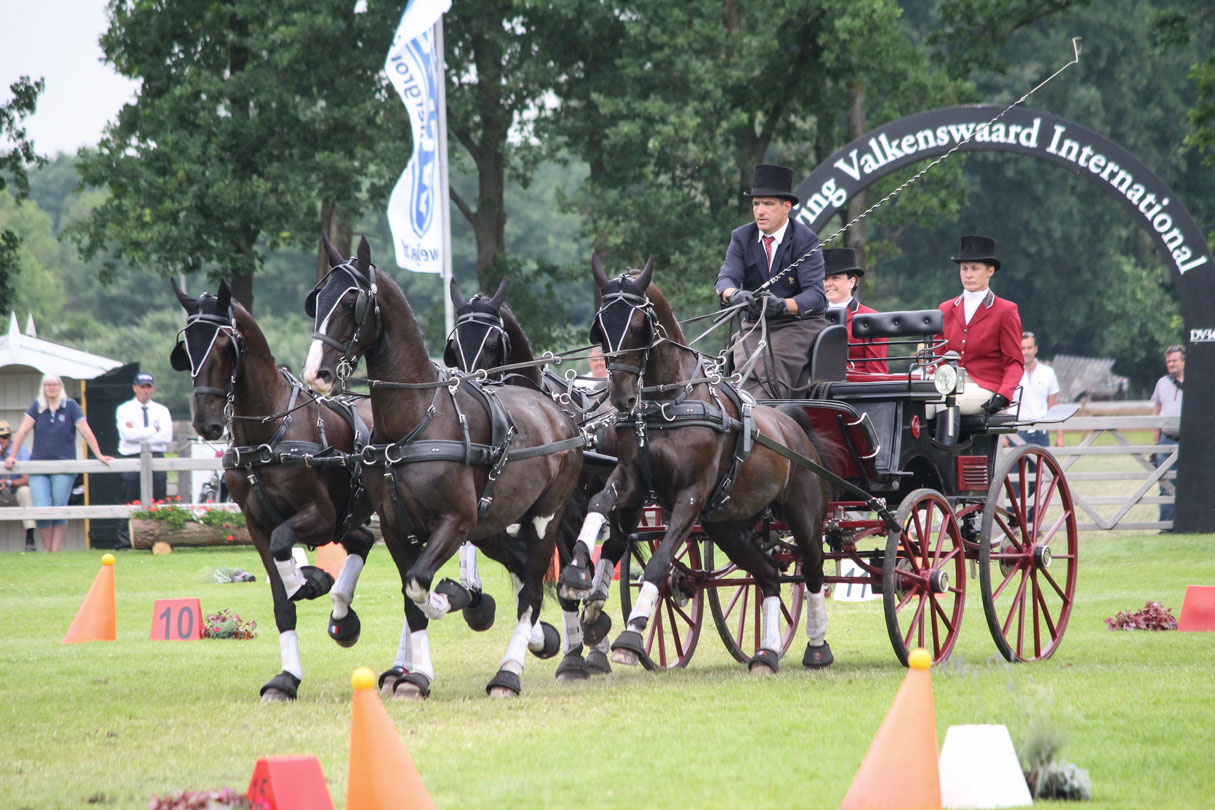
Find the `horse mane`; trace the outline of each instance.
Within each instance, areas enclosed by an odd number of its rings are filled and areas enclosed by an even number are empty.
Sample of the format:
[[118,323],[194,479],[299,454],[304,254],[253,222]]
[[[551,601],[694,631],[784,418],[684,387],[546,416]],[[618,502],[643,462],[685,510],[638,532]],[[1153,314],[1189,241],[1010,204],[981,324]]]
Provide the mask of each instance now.
[[261,329],[252,315],[240,302],[233,299],[231,305],[234,316],[234,323],[243,340],[246,354],[246,359],[249,363],[263,361],[272,367],[276,367],[276,361]]
[[[391,326],[395,329],[404,329],[406,341],[416,341],[422,352],[422,357],[429,358],[429,352],[422,332],[406,296],[396,281],[377,267],[373,266],[377,288],[377,295],[388,300],[381,302],[381,318],[387,302],[391,306],[399,306],[400,311],[395,313]],[[435,373],[428,358],[422,365],[422,376],[433,378]],[[381,349],[386,348],[393,349],[381,345]]]
[[683,332],[668,302],[658,286],[652,281],[646,290],[646,294],[652,305],[659,322],[663,327],[669,339],[684,345],[686,341]]
[[[509,339],[511,348],[510,356],[503,361],[508,364],[533,361],[535,357],[528,338],[511,311],[504,302],[499,311],[502,321],[504,331]],[[514,373],[524,376],[538,387],[541,383],[542,375],[539,366],[521,369]]]

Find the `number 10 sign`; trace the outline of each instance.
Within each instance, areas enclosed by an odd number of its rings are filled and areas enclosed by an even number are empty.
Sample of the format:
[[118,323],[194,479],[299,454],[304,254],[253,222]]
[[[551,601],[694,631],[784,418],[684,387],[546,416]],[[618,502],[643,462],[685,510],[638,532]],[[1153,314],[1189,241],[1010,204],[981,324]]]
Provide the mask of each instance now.
[[202,638],[202,619],[199,598],[180,598],[178,599],[159,599],[155,601],[151,634],[151,640],[181,641],[198,640]]

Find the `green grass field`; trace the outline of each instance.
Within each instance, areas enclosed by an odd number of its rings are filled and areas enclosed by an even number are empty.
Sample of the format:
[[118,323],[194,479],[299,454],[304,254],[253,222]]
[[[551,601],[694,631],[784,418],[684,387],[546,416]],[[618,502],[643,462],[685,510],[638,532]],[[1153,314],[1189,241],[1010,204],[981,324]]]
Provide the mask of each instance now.
[[[61,646],[60,642],[100,566],[101,552],[7,555],[0,587],[0,808],[147,807],[150,797],[180,789],[245,788],[259,756],[307,753],[319,756],[336,808],[345,804],[352,669],[364,664],[378,673],[391,664],[400,631],[400,582],[383,547],[376,547],[354,603],[363,621],[363,637],[353,649],[340,649],[324,634],[329,599],[301,605],[299,626],[305,679],[295,704],[262,705],[257,689],[279,670],[279,650],[264,574],[249,548],[178,551],[163,557],[135,551],[116,558],[118,641]],[[499,620],[487,634],[473,634],[455,616],[430,625],[437,676],[429,702],[384,704],[440,808],[733,808],[833,808],[839,805],[905,674],[889,648],[880,603],[829,603],[835,666],[823,674],[800,670],[801,637],[777,678],[756,679],[727,657],[709,620],[689,669],[661,674],[618,667],[608,678],[572,684],[553,681],[557,660],[528,659],[521,699],[491,702],[483,693],[511,634],[508,585],[496,565],[482,567],[499,607]],[[1179,615],[1186,584],[1215,584],[1214,536],[1083,535],[1077,604],[1060,651],[1048,662],[1014,666],[996,658],[973,579],[961,639],[951,660],[932,672],[938,743],[950,724],[1003,723],[1019,744],[1031,722],[1045,722],[1067,739],[1061,756],[1090,772],[1094,808],[1209,808],[1215,783],[1215,633],[1114,633],[1101,620],[1157,599]],[[199,596],[204,614],[230,608],[259,624],[252,641],[151,642],[154,599]],[[241,567],[257,574],[257,584],[215,584],[211,573],[218,567]],[[549,600],[544,616],[556,624],[555,602]]]

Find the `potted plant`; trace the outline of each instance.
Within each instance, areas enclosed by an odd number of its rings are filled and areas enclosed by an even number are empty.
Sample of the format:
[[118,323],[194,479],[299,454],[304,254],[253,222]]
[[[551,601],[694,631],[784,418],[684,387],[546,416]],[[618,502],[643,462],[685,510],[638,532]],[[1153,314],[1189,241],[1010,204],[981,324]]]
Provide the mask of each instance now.
[[179,497],[169,501],[157,501],[130,514],[132,547],[139,549],[149,549],[156,543],[162,541],[172,546],[191,546],[241,544],[251,544],[243,513],[216,505],[210,502],[202,504],[181,504]]

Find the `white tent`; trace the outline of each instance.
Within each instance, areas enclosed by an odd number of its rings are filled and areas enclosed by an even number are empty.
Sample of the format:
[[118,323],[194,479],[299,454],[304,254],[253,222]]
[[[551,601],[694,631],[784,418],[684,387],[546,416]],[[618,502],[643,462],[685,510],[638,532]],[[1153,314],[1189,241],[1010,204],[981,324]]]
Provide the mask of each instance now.
[[[49,373],[76,380],[90,380],[123,364],[118,361],[19,332],[16,315],[11,313],[8,334],[0,336],[0,368],[11,366],[25,366],[35,369],[42,374]],[[32,318],[29,325],[32,331]]]

